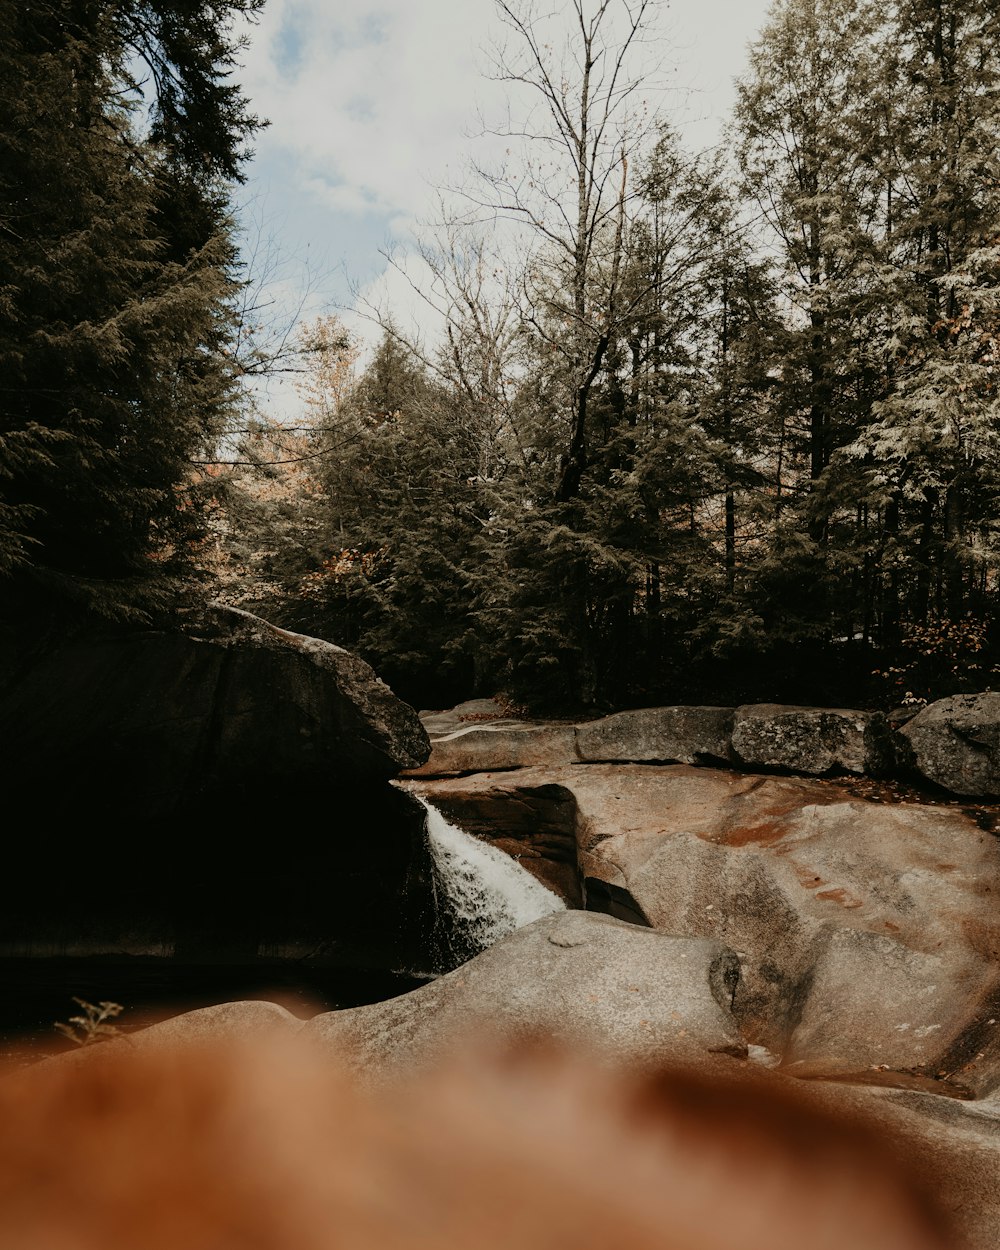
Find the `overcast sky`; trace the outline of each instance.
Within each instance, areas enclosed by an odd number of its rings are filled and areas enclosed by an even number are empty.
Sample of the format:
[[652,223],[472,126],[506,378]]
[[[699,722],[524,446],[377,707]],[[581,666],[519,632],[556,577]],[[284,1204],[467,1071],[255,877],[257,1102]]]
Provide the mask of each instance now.
[[[492,0],[268,0],[260,23],[254,28],[241,79],[255,111],[272,123],[256,140],[256,153],[243,194],[248,246],[272,260],[272,297],[293,307],[308,287],[309,311],[332,311],[351,303],[351,288],[372,290],[389,284],[380,250],[406,242],[417,224],[432,214],[434,187],[457,177],[473,150],[477,108],[489,111],[497,105],[497,87],[486,79],[487,47],[497,28]],[[675,122],[694,146],[718,142],[719,128],[733,101],[732,80],[744,70],[746,46],[763,22],[770,0],[672,0],[661,12],[654,34],[665,66],[664,85],[651,103]]]

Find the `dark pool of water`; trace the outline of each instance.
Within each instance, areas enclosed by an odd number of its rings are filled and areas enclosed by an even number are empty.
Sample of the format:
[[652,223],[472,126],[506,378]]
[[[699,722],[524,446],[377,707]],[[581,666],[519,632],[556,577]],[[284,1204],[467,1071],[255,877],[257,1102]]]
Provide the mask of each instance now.
[[120,1004],[124,1010],[113,1022],[126,1032],[193,1009],[235,1000],[258,999],[277,1002],[302,1019],[319,1012],[380,1001],[413,990],[425,981],[401,973],[282,964],[224,966],[183,964],[164,959],[34,958],[0,960],[0,1050],[8,1053],[21,1046],[44,1054],[73,1049],[73,1043],[62,1037],[53,1025],[82,1013],[74,997],[96,1004],[104,1000]]

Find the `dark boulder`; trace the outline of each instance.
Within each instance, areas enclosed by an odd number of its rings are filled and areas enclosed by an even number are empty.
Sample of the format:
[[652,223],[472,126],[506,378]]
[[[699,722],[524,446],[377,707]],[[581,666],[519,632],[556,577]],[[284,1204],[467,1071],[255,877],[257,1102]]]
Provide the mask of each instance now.
[[420,957],[401,946],[412,942],[429,883],[420,804],[386,784],[400,769],[421,764],[430,749],[418,717],[358,658],[329,643],[282,631],[241,611],[213,607],[176,630],[113,630],[75,635],[7,655],[0,668],[0,731],[8,809],[23,815],[9,823],[5,858],[9,896],[0,921],[0,952],[8,954],[174,954],[196,959],[314,958],[402,965]]
[[143,804],[146,817],[185,810],[193,798],[219,789],[260,790],[266,785],[387,779],[426,760],[429,743],[415,711],[398,700],[363,660],[330,643],[283,631],[239,610],[214,608],[189,621],[183,630],[111,632],[70,637],[0,666],[0,739],[11,778],[65,787],[68,783],[95,799],[110,786],[118,802],[125,795]]

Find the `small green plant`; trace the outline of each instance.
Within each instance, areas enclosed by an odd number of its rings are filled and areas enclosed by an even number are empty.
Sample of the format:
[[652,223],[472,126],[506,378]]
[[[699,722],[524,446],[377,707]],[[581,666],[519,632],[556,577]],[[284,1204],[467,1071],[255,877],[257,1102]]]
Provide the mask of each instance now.
[[85,1046],[108,1040],[121,1034],[121,1030],[115,1025],[107,1022],[121,1014],[123,1007],[116,1002],[102,1001],[96,1005],[74,996],[72,1000],[82,1009],[84,1014],[71,1017],[69,1023],[57,1022],[53,1027],[76,1045]]

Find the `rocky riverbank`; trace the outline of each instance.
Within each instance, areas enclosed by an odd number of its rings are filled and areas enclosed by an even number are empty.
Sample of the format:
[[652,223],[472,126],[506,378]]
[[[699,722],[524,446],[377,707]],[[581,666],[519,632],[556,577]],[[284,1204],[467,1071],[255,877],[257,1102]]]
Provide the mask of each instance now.
[[534,721],[508,716],[494,700],[476,700],[445,712],[421,713],[431,744],[430,758],[410,776],[438,776],[535,766],[604,763],[680,763],[821,776],[851,775],[903,779],[969,797],[1000,796],[1000,694],[986,693],[945,698],[917,712],[901,710],[890,716],[863,710],[757,704],[734,707],[674,706],[624,711],[598,720],[578,723]]

